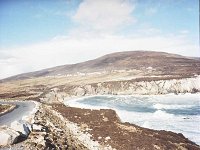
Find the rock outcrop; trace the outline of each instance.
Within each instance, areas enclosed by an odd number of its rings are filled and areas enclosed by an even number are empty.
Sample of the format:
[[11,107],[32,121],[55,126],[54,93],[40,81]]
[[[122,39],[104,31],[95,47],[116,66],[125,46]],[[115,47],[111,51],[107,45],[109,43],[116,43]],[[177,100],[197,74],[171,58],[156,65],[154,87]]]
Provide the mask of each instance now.
[[65,123],[65,120],[61,119],[58,118],[57,113],[57,112],[52,110],[52,108],[46,107],[42,105],[39,110],[36,114],[35,118],[35,122],[33,125],[33,132],[30,133],[29,137],[26,142],[30,150],[52,149],[63,149],[63,150],[67,149],[71,149],[86,150],[85,146],[72,135],[68,128],[68,124]]
[[31,125],[25,122],[24,122],[15,121],[11,123],[11,128],[16,131],[18,131],[21,135],[21,136],[25,137],[29,137],[28,136],[31,130]]
[[195,93],[200,92],[200,76],[195,76],[197,77],[187,78],[179,78],[181,77],[171,79],[171,77],[167,78],[155,78],[151,77],[147,78],[141,78],[143,79],[138,78],[130,80],[116,81],[109,81],[94,83],[83,84],[81,85],[64,86],[60,88],[53,88],[50,92],[43,95],[40,99],[41,102],[50,103],[57,103],[63,102],[65,98],[70,97],[75,97],[98,95],[108,95],[106,94],[115,95],[132,95],[136,94],[145,95],[157,95],[173,93],[175,94],[182,93]]
[[16,131],[6,126],[2,127],[0,127],[0,146],[4,146],[9,145],[16,143],[20,134]]
[[174,94],[183,93],[191,93],[200,92],[200,76],[193,78],[180,79],[160,80],[149,80],[139,81],[135,80],[119,81],[113,81],[98,83],[89,84],[75,87],[75,88],[71,90],[69,95],[82,96],[86,95],[111,94],[115,95],[122,94],[130,95],[131,94],[136,94],[149,95],[153,94],[154,95],[161,94],[176,93]]
[[45,95],[45,97],[39,99],[43,102],[47,102],[49,103],[58,102],[63,102],[65,95],[65,93],[63,92],[59,92],[59,89],[57,88],[53,88],[50,92]]

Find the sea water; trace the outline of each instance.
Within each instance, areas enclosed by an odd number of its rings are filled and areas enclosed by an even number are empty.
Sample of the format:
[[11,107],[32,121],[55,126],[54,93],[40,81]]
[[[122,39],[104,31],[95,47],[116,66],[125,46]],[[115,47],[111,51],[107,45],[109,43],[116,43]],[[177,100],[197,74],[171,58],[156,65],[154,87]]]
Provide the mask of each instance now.
[[113,109],[116,111],[122,122],[128,122],[136,124],[143,127],[159,130],[163,130],[172,131],[178,133],[182,133],[186,137],[191,140],[200,145],[200,94],[185,94],[181,95],[165,95],[145,96],[137,95],[127,96],[123,95],[119,96],[97,96],[85,97],[77,99],[70,100],[66,100],[64,104],[74,107],[94,109],[103,109],[101,108]]

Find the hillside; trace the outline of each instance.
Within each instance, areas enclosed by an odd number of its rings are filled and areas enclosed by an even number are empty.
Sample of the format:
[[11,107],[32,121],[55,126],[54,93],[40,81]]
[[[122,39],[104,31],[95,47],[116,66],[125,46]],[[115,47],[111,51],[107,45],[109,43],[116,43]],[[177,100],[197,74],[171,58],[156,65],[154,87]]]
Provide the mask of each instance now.
[[127,70],[125,71],[132,70],[139,71],[141,74],[146,75],[147,71],[151,70],[151,75],[180,75],[182,76],[187,75],[191,76],[195,74],[200,74],[200,58],[196,58],[186,57],[179,55],[166,53],[162,52],[148,51],[129,51],[125,52],[119,52],[106,55],[93,60],[88,61],[74,64],[59,66],[38,71],[34,72],[26,73],[14,76],[1,80],[3,82],[7,81],[16,80],[27,79],[36,77],[55,76],[60,75],[75,74],[78,72],[85,73],[100,72],[104,71],[109,72],[113,70]]
[[[86,149],[93,149],[97,147],[97,141],[99,147],[106,146],[111,149],[157,149],[195,149],[200,150],[199,146],[186,138],[180,133],[179,134],[164,130],[158,131],[140,127],[133,124],[120,122],[119,118],[115,111],[107,109],[96,110],[98,111],[63,106],[64,100],[85,96],[104,95],[160,95],[173,93],[177,94],[182,93],[200,93],[200,59],[165,53],[145,51],[133,51],[131,52],[124,52],[109,54],[99,58],[81,63],[69,65],[65,65],[34,72],[19,75],[4,79],[0,86],[0,100],[6,101],[25,100],[31,100],[38,101],[40,105],[34,118],[37,125],[39,125],[46,130],[33,131],[25,141],[17,144],[24,145],[23,149],[35,149],[36,146],[39,149],[50,149],[54,148],[59,149],[64,148],[85,150]],[[34,139],[42,139],[39,142]]]

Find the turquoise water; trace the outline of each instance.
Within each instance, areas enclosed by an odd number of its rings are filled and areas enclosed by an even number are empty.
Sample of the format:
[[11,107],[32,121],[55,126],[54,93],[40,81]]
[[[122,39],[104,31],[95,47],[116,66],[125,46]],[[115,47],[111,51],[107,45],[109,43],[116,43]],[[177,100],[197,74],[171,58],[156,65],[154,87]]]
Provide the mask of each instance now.
[[99,96],[87,97],[79,99],[70,100],[65,101],[66,104],[75,107],[87,108],[94,109],[107,108],[114,109],[120,117],[121,121],[133,123],[138,125],[144,127],[160,130],[167,130],[175,132],[184,134],[188,138],[200,145],[200,94],[187,94],[185,95],[172,95],[150,96],[141,96],[137,95],[133,96]]

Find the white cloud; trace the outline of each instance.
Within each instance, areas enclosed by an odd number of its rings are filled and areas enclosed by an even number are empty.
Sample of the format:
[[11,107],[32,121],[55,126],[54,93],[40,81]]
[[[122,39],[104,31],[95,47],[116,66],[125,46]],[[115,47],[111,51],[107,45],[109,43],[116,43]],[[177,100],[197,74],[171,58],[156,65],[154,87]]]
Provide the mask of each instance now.
[[189,30],[182,30],[178,32],[181,34],[186,34],[190,33]]
[[132,4],[127,0],[85,0],[80,4],[78,9],[75,15],[72,17],[74,21],[80,24],[82,29],[83,28],[87,30],[93,30],[103,32],[111,32],[111,33],[115,31],[120,27],[125,26],[129,24],[134,22],[135,20],[131,15],[134,9],[134,5]]
[[[198,41],[192,41],[188,40],[187,36],[182,36],[182,34],[187,32],[185,31],[180,32],[179,35],[169,35],[167,36],[161,35],[161,31],[155,28],[147,26],[135,32],[131,31],[135,34],[129,34],[125,36],[121,36],[114,33],[118,30],[131,24],[134,25],[135,18],[133,18],[134,4],[127,0],[84,0],[79,6],[76,13],[71,18],[78,24],[68,35],[55,37],[51,40],[45,42],[9,49],[0,49],[0,78],[4,78],[13,75],[25,72],[33,71],[54,66],[84,61],[96,58],[102,55],[118,51],[145,50],[166,51],[164,52],[174,53],[191,56],[200,56]],[[150,10],[151,13],[155,13],[155,10]]]
[[[81,38],[79,39],[75,37],[57,37],[49,41],[43,43],[26,46],[13,49],[9,49],[5,59],[1,59],[0,64],[1,71],[0,72],[0,78],[2,78],[24,72],[32,71],[54,66],[66,64],[79,62],[95,58],[105,54],[114,52],[119,51],[142,50],[150,50],[163,51],[172,53],[176,53],[184,55],[196,56],[200,56],[199,51],[199,47],[192,43],[188,41],[185,37],[177,36],[170,36],[166,37],[162,36],[140,37],[126,37],[110,35],[110,36],[101,37],[97,38]],[[2,51],[0,51],[1,56]]]

